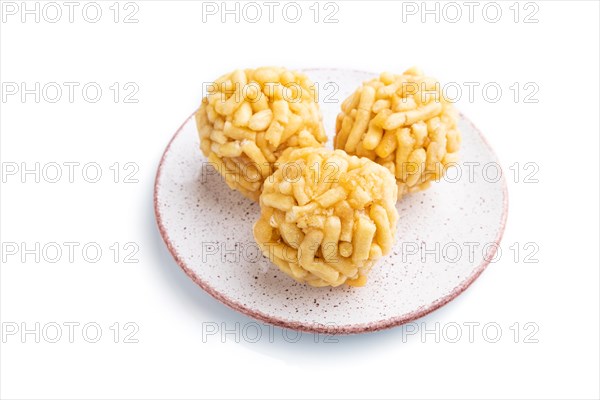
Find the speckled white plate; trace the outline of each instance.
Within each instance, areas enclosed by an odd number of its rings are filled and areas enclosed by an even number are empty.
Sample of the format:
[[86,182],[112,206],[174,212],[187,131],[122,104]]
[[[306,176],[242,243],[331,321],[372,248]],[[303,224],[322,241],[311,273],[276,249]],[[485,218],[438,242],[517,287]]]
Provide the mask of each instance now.
[[[199,149],[199,141],[194,119],[190,117],[175,134],[165,151],[157,172],[154,197],[156,217],[162,237],[176,261],[191,279],[211,295],[232,308],[260,320],[283,327],[312,332],[351,334],[384,329],[414,320],[442,306],[460,294],[482,273],[494,253],[503,233],[507,212],[507,192],[504,177],[496,179],[497,158],[479,131],[462,115],[459,125],[462,132],[461,162],[476,162],[471,180],[464,165],[460,170],[463,176],[455,182],[456,170],[451,180],[434,183],[429,190],[405,197],[397,205],[400,216],[396,244],[392,253],[380,261],[371,271],[367,285],[361,288],[315,288],[297,283],[283,273],[260,254],[252,235],[252,227],[259,214],[259,206],[228,188],[220,176],[210,167]],[[345,70],[314,69],[306,71],[313,81],[319,83],[322,112],[331,147],[336,117],[341,103],[361,82],[374,76],[370,73]],[[427,253],[437,248],[438,254]]]

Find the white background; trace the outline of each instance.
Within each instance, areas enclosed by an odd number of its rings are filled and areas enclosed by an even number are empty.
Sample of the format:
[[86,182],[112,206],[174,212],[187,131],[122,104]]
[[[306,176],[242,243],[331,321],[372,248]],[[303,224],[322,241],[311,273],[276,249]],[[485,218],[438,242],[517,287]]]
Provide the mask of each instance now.
[[[70,344],[66,326],[58,344],[28,336],[2,334],[0,392],[2,398],[63,398],[341,397],[480,398],[599,398],[598,148],[599,10],[598,2],[537,2],[536,23],[522,22],[533,9],[520,4],[517,24],[511,2],[499,2],[503,15],[496,24],[485,21],[480,3],[469,23],[468,9],[461,1],[462,19],[456,23],[404,14],[401,2],[338,2],[337,23],[324,23],[323,2],[317,24],[309,3],[302,3],[302,20],[295,24],[284,21],[279,5],[270,24],[264,7],[260,23],[221,21],[218,14],[202,22],[202,2],[136,1],[138,23],[124,24],[123,2],[117,24],[109,2],[100,2],[103,13],[99,23],[85,22],[79,5],[70,24],[62,2],[63,19],[55,24],[8,14],[0,27],[1,82],[33,83],[97,82],[104,90],[98,103],[87,102],[76,88],[74,103],[69,103],[66,91],[56,104],[28,95],[24,103],[18,94],[1,100],[1,156],[4,170],[11,163],[98,162],[104,175],[98,184],[86,183],[76,169],[75,182],[35,183],[33,177],[8,176],[2,185],[1,234],[3,243],[98,242],[105,252],[98,263],[87,263],[76,250],[76,262],[36,262],[31,254],[23,264],[18,255],[7,255],[1,269],[1,319],[5,331],[21,324],[80,323]],[[331,67],[400,72],[414,64],[444,82],[498,82],[504,93],[496,104],[485,100],[479,88],[471,102],[464,93],[457,106],[483,131],[501,160],[509,181],[510,212],[502,246],[505,254],[456,300],[417,322],[418,329],[461,325],[463,337],[456,343],[400,328],[361,336],[326,338],[304,334],[296,344],[283,340],[283,331],[262,326],[262,340],[252,344],[242,329],[253,321],[218,303],[187,278],[170,257],[156,229],[152,207],[153,181],[158,161],[171,135],[200,102],[202,84],[232,69],[278,64],[294,68]],[[138,263],[114,262],[109,245],[133,242],[139,246]],[[538,164],[537,183],[515,182],[509,167],[516,162]],[[138,164],[137,183],[112,183],[114,162]],[[537,243],[539,263],[514,262],[511,244]],[[137,103],[114,102],[109,85],[135,82]],[[525,91],[515,100],[511,84],[536,83],[538,103],[524,103]],[[96,322],[104,332],[98,343],[87,343],[80,330],[88,322]],[[482,334],[481,325],[492,322],[502,328],[502,337],[493,344]],[[127,321],[138,325],[137,343],[123,343]],[[205,336],[208,325],[235,331],[240,322],[239,334]],[[480,323],[470,344],[465,323]],[[525,341],[527,321],[540,329]],[[120,322],[118,344],[109,328]]]

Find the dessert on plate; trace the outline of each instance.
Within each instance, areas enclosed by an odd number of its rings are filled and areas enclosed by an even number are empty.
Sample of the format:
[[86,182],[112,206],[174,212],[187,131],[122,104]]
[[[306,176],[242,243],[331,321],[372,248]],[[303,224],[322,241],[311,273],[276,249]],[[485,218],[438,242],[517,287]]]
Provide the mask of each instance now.
[[260,195],[264,179],[273,173],[275,163],[283,151],[290,148],[320,147],[326,142],[327,138],[322,125],[322,117],[318,106],[316,92],[312,82],[305,74],[276,67],[264,67],[256,69],[236,70],[222,76],[208,86],[208,92],[195,116],[201,142],[200,146],[203,153],[224,178],[229,187],[239,191],[247,197],[256,201]]
[[334,145],[336,149],[343,149],[349,154],[368,158],[385,167],[395,176],[399,192],[399,198],[405,193],[426,189],[432,181],[441,179],[448,165],[456,162],[461,140],[460,132],[457,127],[457,114],[451,102],[444,98],[439,82],[415,68],[411,68],[400,75],[384,72],[378,77],[367,81],[342,103],[342,110],[336,121],[336,134]]
[[398,214],[395,206],[397,199],[397,188],[394,177],[386,168],[368,159],[349,155],[341,150],[330,150],[323,148],[287,149],[280,158],[278,169],[265,180],[263,191],[260,197],[261,215],[254,227],[254,236],[263,253],[284,272],[296,280],[314,286],[364,285],[369,271],[378,259],[389,253],[394,242]]

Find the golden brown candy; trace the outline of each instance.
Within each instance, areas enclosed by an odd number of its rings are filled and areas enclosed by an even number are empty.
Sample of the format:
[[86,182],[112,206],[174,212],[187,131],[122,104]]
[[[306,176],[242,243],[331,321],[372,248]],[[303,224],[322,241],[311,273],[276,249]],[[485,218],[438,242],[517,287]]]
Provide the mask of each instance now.
[[344,150],[350,154],[366,157],[387,168],[396,178],[400,197],[405,193],[424,189],[428,187],[431,181],[438,180],[442,177],[448,165],[456,162],[461,140],[461,136],[457,126],[457,116],[452,104],[442,96],[440,84],[435,79],[424,76],[421,71],[413,68],[399,75],[384,72],[378,77],[366,82],[342,103],[342,112],[337,116],[335,148]]
[[377,260],[390,252],[394,240],[398,215],[396,208],[397,190],[393,175],[385,168],[367,159],[349,155],[343,151],[320,148],[288,149],[278,161],[278,169],[265,180],[263,192],[260,197],[261,215],[254,227],[254,236],[264,254],[284,272],[296,280],[314,286],[338,286],[344,283],[357,286],[364,285],[369,271]]
[[263,180],[273,172],[273,165],[284,150],[290,148],[319,147],[325,143],[327,138],[322,125],[322,119],[316,98],[316,92],[312,82],[304,74],[275,67],[264,67],[256,69],[238,70],[221,77],[208,87],[208,92],[195,116],[201,141],[201,150],[226,181],[231,188],[238,190],[250,199],[257,200],[261,192]]

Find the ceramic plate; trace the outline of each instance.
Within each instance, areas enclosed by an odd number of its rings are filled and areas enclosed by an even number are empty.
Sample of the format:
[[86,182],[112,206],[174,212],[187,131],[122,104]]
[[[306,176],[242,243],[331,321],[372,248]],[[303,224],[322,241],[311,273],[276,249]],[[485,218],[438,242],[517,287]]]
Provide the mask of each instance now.
[[[429,190],[404,197],[397,205],[400,216],[397,233],[397,241],[392,252],[372,269],[366,287],[315,288],[295,282],[262,256],[253,239],[252,227],[259,215],[259,206],[228,187],[200,152],[198,135],[194,119],[190,117],[175,134],[165,150],[157,172],[154,196],[156,217],[161,234],[175,260],[190,278],[211,295],[232,308],[259,320],[283,327],[310,332],[349,334],[385,329],[414,320],[442,306],[463,292],[482,272],[492,258],[503,232],[507,211],[507,194],[504,176],[498,176],[499,163],[494,153],[475,126],[462,115],[459,124],[463,139],[460,153],[461,164],[449,171],[448,178],[433,184]],[[346,70],[313,69],[305,72],[319,85],[321,107],[331,148],[336,116],[341,103],[361,82],[374,76],[370,73]],[[468,170],[463,162],[475,163]]]

